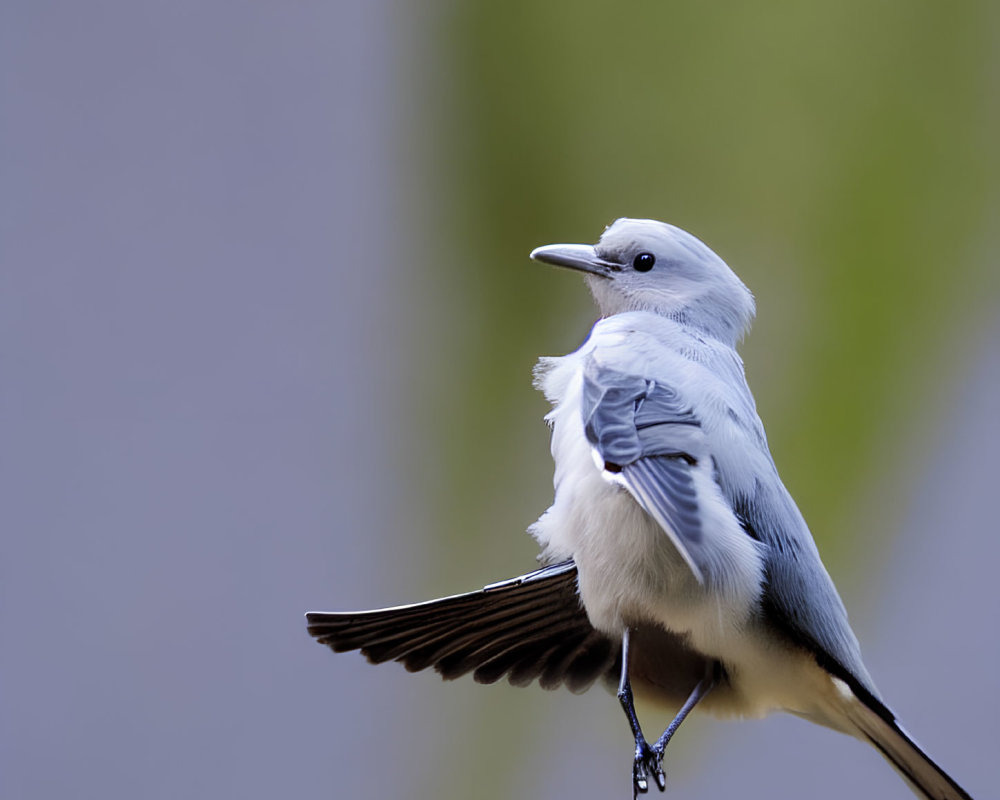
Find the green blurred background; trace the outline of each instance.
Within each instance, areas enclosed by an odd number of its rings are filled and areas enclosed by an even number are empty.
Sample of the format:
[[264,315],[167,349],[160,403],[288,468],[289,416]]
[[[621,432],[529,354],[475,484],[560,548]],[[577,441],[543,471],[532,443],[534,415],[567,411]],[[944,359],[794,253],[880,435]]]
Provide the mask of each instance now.
[[444,314],[462,309],[452,353],[462,372],[448,392],[454,406],[434,433],[450,442],[451,485],[470,502],[455,510],[459,520],[479,513],[496,487],[481,476],[518,462],[522,440],[510,437],[512,407],[523,400],[529,366],[541,350],[562,352],[582,340],[591,313],[582,292],[566,275],[536,274],[524,258],[530,247],[554,241],[593,241],[619,215],[669,219],[706,240],[736,269],[757,296],[759,321],[742,351],[777,460],[828,554],[852,544],[839,533],[853,498],[889,467],[876,455],[884,443],[907,433],[910,419],[927,419],[940,385],[962,376],[954,348],[980,330],[997,297],[1000,275],[990,256],[997,230],[998,120],[995,8],[985,2],[956,8],[914,3],[845,3],[822,9],[793,2],[762,8],[751,4],[473,3],[450,10],[434,32],[443,66],[436,91],[446,90],[432,118],[433,202],[426,203],[430,263],[453,288]]
[[[668,219],[700,236],[729,262],[756,294],[759,319],[742,351],[778,465],[844,591],[876,579],[900,526],[909,488],[929,458],[926,431],[948,416],[952,393],[996,314],[1000,279],[994,256],[998,243],[998,7],[987,2],[953,5],[901,2],[810,4],[554,2],[455,3],[437,12],[427,30],[436,70],[420,70],[419,146],[425,159],[417,189],[426,262],[438,287],[433,312],[448,335],[444,348],[415,351],[427,408],[420,451],[440,555],[428,568],[427,592],[451,592],[482,579],[515,574],[530,564],[534,544],[515,535],[550,501],[550,460],[545,456],[544,401],[529,390],[529,369],[538,355],[568,352],[586,335],[594,313],[579,280],[526,261],[533,246],[560,241],[592,242],[619,215]],[[529,759],[548,708],[507,691],[468,695],[422,796],[460,797],[466,790],[445,765],[456,759],[481,778],[476,796],[505,798],[523,786],[509,766]],[[857,617],[867,611],[856,599],[848,604]]]

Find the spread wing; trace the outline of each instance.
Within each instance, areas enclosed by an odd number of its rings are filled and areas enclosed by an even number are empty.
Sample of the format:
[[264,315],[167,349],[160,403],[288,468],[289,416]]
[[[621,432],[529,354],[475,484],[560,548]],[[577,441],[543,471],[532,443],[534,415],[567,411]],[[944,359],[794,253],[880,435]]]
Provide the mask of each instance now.
[[447,680],[471,672],[478,683],[493,683],[506,676],[513,685],[523,686],[536,679],[547,690],[563,685],[577,692],[586,690],[596,679],[617,671],[618,644],[592,627],[578,597],[576,563],[568,561],[514,579],[490,585],[481,590],[411,605],[368,611],[335,613],[315,612],[307,613],[308,633],[337,652],[359,649],[373,663],[396,660],[412,672],[432,667]]
[[624,485],[646,512],[660,524],[699,581],[703,581],[704,539],[694,472],[709,455],[700,421],[674,388],[666,384],[609,368],[590,357],[585,365],[583,382],[583,415],[586,434],[606,473]]

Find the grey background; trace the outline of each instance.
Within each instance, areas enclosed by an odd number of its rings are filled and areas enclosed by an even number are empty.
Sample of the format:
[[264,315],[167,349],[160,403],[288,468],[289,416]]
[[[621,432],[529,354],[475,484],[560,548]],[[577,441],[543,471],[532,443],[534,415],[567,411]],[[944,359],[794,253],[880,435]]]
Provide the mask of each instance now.
[[[498,732],[521,745],[496,756],[524,796],[625,797],[630,744],[615,700],[596,691],[582,697],[440,681],[321,650],[306,638],[301,613],[309,608],[390,605],[508,577],[507,561],[452,575],[438,569],[446,545],[431,534],[439,514],[420,491],[436,458],[413,428],[463,367],[453,363],[429,380],[423,366],[448,348],[462,315],[427,310],[461,302],[461,291],[423,268],[444,244],[420,233],[435,186],[412,143],[429,134],[415,89],[433,68],[423,15],[382,0],[366,3],[135,4],[111,1],[88,3],[10,3],[0,17],[2,171],[0,195],[0,508],[0,795],[17,798],[474,796],[485,776],[467,771],[461,753]],[[880,558],[841,585],[850,608],[878,609],[855,616],[871,670],[909,729],[976,795],[997,786],[998,725],[995,483],[1000,387],[1000,327],[979,328],[956,354],[964,384],[942,389],[947,417],[922,437],[917,481],[905,490],[905,533],[872,545]],[[850,740],[786,717],[741,724],[698,722],[669,755],[673,797],[907,797],[906,788],[872,751]],[[542,401],[517,428],[546,473]],[[533,545],[516,529],[494,547],[529,569]],[[523,505],[525,526],[544,507],[545,485]],[[510,273],[529,290],[539,278],[527,265]],[[464,719],[487,697],[490,713]],[[566,321],[578,341],[586,321]],[[555,337],[538,344],[539,352],[557,349]]]

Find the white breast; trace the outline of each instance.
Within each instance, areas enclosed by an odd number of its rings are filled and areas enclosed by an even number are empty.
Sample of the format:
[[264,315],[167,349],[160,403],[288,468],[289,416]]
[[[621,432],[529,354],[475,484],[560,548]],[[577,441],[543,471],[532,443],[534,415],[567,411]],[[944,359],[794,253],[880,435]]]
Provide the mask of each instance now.
[[[547,418],[552,426],[552,452],[555,463],[555,498],[553,504],[530,529],[550,560],[574,558],[579,568],[581,598],[593,625],[617,637],[627,625],[656,621],[668,630],[688,635],[693,647],[709,655],[740,657],[741,641],[749,617],[755,611],[762,584],[762,567],[757,545],[741,528],[711,474],[712,464],[703,463],[695,476],[704,529],[718,551],[716,574],[708,576],[705,585],[699,584],[679,552],[659,525],[639,505],[634,498],[595,462],[591,446],[585,435],[581,408],[584,358],[597,348],[602,362],[622,355],[634,363],[625,366],[638,372],[635,343],[626,331],[599,323],[590,339],[575,353],[540,364],[539,384],[555,407]],[[691,368],[691,363],[652,365],[638,353],[644,370],[665,368],[678,379]],[[685,357],[673,350],[657,348],[662,358],[685,361]]]

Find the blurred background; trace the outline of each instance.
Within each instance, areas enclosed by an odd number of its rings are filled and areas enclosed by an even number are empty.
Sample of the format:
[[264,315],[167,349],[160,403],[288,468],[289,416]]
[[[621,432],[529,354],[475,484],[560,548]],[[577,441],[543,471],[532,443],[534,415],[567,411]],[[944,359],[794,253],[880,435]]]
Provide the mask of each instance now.
[[[303,611],[392,605],[475,588],[534,568],[535,545],[522,531],[548,506],[552,491],[544,399],[530,387],[535,358],[576,348],[595,316],[581,279],[527,261],[537,244],[594,240],[616,216],[661,217],[696,233],[732,265],[757,296],[759,320],[742,351],[777,463],[810,524],[856,625],[872,673],[908,728],[976,796],[995,792],[1000,778],[1000,631],[996,596],[1000,368],[999,183],[1000,6],[990,2],[775,4],[765,13],[747,4],[349,0],[239,3],[11,0],[0,5],[0,637],[0,795],[6,798],[347,797],[628,797],[632,742],[616,700],[598,689],[583,696],[441,680],[321,649],[306,636]],[[908,789],[871,748],[791,717],[736,723],[692,719],[667,753],[670,797],[909,798]],[[650,730],[666,721],[639,709]]]

